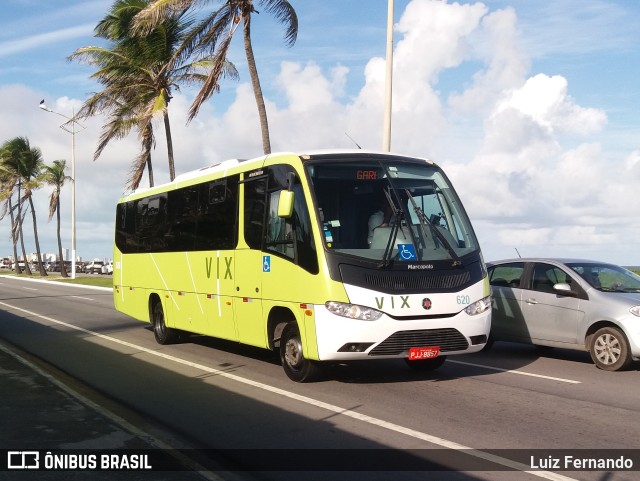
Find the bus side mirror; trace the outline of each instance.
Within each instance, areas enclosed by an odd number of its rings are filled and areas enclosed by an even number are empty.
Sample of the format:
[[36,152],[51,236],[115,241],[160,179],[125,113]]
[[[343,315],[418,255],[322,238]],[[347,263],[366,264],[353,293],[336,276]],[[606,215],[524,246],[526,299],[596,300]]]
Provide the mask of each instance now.
[[289,218],[293,215],[294,199],[294,192],[287,190],[283,190],[279,192],[278,211],[278,217],[285,218]]

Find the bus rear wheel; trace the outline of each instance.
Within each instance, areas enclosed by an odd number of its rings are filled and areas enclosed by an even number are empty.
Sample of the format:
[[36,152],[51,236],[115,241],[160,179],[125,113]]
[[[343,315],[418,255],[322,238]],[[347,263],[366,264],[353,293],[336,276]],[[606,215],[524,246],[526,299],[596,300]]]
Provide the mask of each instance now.
[[176,341],[177,337],[177,331],[166,326],[165,319],[161,302],[155,302],[152,309],[152,320],[154,336],[157,342],[162,345],[170,344]]
[[299,328],[296,323],[290,322],[283,330],[280,342],[280,357],[283,368],[287,376],[292,380],[298,382],[309,382],[314,380],[320,375],[320,366],[317,362],[307,359],[304,356]]

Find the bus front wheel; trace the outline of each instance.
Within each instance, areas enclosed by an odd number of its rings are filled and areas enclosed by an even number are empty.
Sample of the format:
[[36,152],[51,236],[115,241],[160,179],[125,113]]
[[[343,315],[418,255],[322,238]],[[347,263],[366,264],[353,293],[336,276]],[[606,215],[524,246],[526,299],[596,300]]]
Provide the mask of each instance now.
[[298,382],[309,382],[317,378],[320,372],[320,368],[317,362],[307,359],[304,356],[299,329],[296,323],[291,322],[285,326],[282,333],[280,343],[280,357],[283,368],[287,376],[292,380]]
[[157,342],[162,345],[174,343],[177,338],[177,332],[173,329],[166,326],[165,319],[161,302],[155,302],[152,311],[152,320],[154,336]]

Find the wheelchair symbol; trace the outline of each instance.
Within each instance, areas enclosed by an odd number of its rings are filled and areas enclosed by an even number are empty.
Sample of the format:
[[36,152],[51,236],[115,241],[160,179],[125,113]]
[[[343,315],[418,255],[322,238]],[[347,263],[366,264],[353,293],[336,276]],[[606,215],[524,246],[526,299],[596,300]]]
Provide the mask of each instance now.
[[414,246],[411,244],[398,244],[398,250],[400,259],[405,260],[416,260],[417,258],[416,252]]
[[263,256],[263,272],[270,272],[270,256]]

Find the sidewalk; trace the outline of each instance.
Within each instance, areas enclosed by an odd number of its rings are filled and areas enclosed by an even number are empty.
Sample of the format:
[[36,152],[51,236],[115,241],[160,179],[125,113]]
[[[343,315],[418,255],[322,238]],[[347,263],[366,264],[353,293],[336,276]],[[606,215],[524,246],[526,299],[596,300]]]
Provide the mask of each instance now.
[[[43,470],[45,453],[63,449],[74,450],[89,450],[123,452],[131,453],[170,448],[161,441],[105,408],[82,393],[88,390],[54,369],[5,342],[0,340],[0,454],[0,480],[110,480],[186,480],[221,479],[212,473],[198,473],[186,469],[179,472],[137,471],[99,471],[74,470],[52,471]],[[20,456],[16,455],[10,459],[8,451],[34,451],[39,453],[40,470],[9,469],[20,465]],[[27,464],[33,461],[32,455]]]

